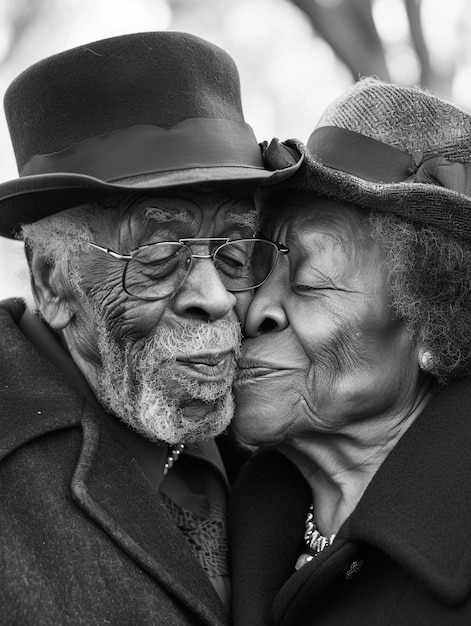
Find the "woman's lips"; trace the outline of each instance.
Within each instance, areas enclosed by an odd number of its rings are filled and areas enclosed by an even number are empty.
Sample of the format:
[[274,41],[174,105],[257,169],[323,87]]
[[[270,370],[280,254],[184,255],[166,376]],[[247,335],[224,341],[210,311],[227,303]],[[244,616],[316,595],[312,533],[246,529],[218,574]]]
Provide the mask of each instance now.
[[253,381],[271,380],[292,375],[295,372],[306,371],[307,365],[305,354],[292,332],[287,331],[278,333],[269,333],[252,338],[244,338],[242,356],[239,361],[236,384],[247,384]]
[[286,375],[286,371],[290,369],[289,367],[277,365],[271,362],[263,360],[264,361],[242,359],[239,364],[236,379],[236,384],[247,382],[262,378],[273,378],[282,375]]
[[247,381],[252,381],[256,379],[263,378],[274,377],[281,374],[286,371],[286,368],[272,367],[260,364],[253,364],[249,366],[239,366],[235,383],[243,383]]
[[227,379],[230,375],[232,379],[232,371],[235,364],[235,355],[233,350],[223,352],[181,356],[177,358],[177,363],[182,372],[196,379],[200,382],[216,382]]

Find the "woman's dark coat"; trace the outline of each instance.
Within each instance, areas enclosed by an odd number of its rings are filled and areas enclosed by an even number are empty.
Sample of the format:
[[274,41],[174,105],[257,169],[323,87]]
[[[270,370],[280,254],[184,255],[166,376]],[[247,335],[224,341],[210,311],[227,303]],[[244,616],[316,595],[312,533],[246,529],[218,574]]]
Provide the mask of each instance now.
[[5,625],[136,625],[228,625],[229,618],[212,585],[164,508],[159,496],[131,457],[105,426],[105,420],[48,360],[43,358],[17,328],[16,323],[25,308],[19,301],[8,301],[0,306],[0,624]]
[[234,616],[236,626],[258,626],[270,624],[289,626],[469,626],[471,622],[471,380],[464,377],[441,389],[422,414],[404,435],[374,477],[355,510],[340,530],[332,546],[295,572],[296,559],[303,551],[304,522],[311,500],[310,492],[298,469],[276,451],[265,451],[252,459],[240,476],[233,491],[232,514]]

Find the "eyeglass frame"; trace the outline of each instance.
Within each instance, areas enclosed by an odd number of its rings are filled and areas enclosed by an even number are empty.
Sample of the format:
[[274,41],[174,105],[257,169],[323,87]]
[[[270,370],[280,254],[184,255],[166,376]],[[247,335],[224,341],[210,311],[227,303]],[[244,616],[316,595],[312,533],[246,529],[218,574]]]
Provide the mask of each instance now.
[[[255,289],[263,285],[268,279],[276,266],[280,255],[285,255],[289,254],[289,248],[280,242],[276,242],[262,236],[261,237],[245,238],[232,240],[228,237],[183,238],[172,241],[158,241],[145,244],[134,249],[128,254],[120,254],[109,248],[97,244],[88,240],[84,242],[90,246],[109,255],[113,258],[126,261],[122,276],[122,288],[127,294],[140,299],[148,301],[158,301],[175,295],[181,288],[187,279],[193,266],[193,259],[212,259],[223,246],[229,243],[262,241],[271,243],[275,247],[277,254],[274,262],[267,276],[259,283],[253,286],[239,289],[228,289],[225,287],[227,291],[237,293],[248,291]],[[184,279],[176,289],[165,296],[149,298],[143,298],[131,293],[126,289],[125,278],[127,266],[133,258],[133,254],[142,249],[148,247],[158,244],[174,244],[178,243],[186,247],[190,252],[190,263]],[[222,243],[210,254],[193,254],[189,244],[194,244],[198,242],[210,242],[213,241],[221,241]]]

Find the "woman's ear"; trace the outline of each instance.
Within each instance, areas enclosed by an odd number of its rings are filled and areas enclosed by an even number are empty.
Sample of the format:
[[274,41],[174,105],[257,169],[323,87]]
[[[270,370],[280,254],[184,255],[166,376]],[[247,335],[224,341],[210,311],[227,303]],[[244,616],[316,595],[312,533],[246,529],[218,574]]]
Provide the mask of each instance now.
[[52,329],[58,330],[62,330],[69,324],[73,317],[71,308],[70,291],[67,287],[63,273],[56,265],[47,262],[43,257],[38,254],[33,252],[29,259],[31,274],[31,284],[33,293],[41,316]]

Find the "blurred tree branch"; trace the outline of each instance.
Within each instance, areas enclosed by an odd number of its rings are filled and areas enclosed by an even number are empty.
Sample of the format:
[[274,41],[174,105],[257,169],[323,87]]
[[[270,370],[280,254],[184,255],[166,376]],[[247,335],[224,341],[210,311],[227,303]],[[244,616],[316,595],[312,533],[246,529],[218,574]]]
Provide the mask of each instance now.
[[3,0],[4,4],[1,19],[4,21],[3,28],[8,34],[8,43],[0,60],[0,66],[7,63],[14,54],[16,49],[20,46],[25,36],[27,36],[29,29],[37,20],[40,15],[50,9],[51,5],[50,0]]
[[[384,80],[391,80],[384,43],[377,30],[373,15],[374,0],[290,0],[293,4],[303,11],[310,21],[315,31],[327,42],[338,57],[347,66],[355,82],[360,76],[373,75]],[[449,92],[451,77],[441,75],[433,65],[424,35],[421,18],[421,0],[396,0],[403,3],[407,16],[411,43],[420,67],[420,85],[445,95]]]

